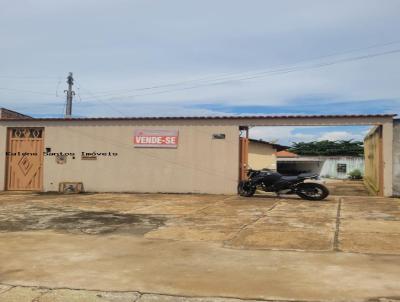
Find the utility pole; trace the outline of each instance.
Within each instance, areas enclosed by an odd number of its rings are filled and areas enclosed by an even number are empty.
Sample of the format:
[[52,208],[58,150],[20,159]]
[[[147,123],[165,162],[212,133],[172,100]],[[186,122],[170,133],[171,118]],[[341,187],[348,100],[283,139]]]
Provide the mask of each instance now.
[[67,78],[68,90],[66,90],[63,92],[67,94],[66,112],[65,117],[67,118],[71,118],[72,116],[72,105],[73,97],[75,94],[75,93],[72,89],[74,79],[73,78],[73,74],[74,73],[70,72]]

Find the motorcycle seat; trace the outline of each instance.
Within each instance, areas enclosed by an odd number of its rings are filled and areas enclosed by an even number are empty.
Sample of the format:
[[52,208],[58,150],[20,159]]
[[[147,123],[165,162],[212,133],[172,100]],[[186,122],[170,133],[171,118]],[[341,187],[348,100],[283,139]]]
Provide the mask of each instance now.
[[290,182],[299,180],[308,178],[317,177],[318,175],[314,173],[302,173],[296,176],[283,176],[282,179]]
[[293,181],[295,181],[299,179],[299,176],[282,176],[282,179],[290,182]]
[[309,178],[318,177],[319,175],[315,173],[302,173],[298,175],[298,177],[303,178]]

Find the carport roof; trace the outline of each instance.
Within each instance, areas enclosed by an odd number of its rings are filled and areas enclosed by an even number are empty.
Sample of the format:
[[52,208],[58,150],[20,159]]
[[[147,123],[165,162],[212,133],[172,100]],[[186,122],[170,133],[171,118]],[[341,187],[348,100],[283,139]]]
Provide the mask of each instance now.
[[[398,114],[354,114],[350,115],[238,115],[216,116],[164,116],[144,117],[146,116],[138,117],[84,117],[62,118],[34,118],[34,120],[39,121],[91,121],[124,120],[221,120],[254,119],[281,119],[316,118],[367,118],[371,117],[376,118],[381,118],[394,117]],[[15,118],[11,119],[6,120],[8,121],[26,121],[26,119],[20,118]]]

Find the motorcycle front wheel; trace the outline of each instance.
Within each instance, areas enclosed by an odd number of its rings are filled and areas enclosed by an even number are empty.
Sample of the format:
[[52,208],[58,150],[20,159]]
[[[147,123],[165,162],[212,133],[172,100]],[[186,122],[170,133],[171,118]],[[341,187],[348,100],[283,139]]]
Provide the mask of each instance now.
[[329,190],[323,185],[318,183],[303,183],[299,185],[298,186],[296,190],[296,194],[303,199],[308,200],[322,200],[326,198],[329,194]]
[[249,181],[243,180],[244,181],[240,181],[238,185],[238,194],[241,196],[245,197],[249,197],[253,196],[256,190],[257,189],[253,186],[251,184]]

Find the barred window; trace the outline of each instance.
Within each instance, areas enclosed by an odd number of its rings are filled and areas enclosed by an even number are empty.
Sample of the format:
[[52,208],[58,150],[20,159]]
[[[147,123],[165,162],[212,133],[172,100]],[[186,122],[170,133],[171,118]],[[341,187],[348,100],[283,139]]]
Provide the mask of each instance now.
[[337,164],[337,172],[340,173],[346,173],[347,171],[347,164]]
[[42,138],[42,131],[44,130],[37,128],[15,128],[13,129],[12,130],[12,138]]

